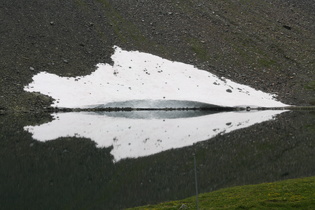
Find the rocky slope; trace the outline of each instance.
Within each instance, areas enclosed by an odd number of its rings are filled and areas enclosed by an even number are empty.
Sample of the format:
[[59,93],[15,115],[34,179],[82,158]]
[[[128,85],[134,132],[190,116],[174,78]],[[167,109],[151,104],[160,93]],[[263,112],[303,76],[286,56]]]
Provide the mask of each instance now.
[[94,70],[97,63],[104,62],[111,62],[110,56],[113,52],[112,45],[117,45],[127,50],[137,50],[154,54],[171,60],[189,63],[216,74],[270,93],[277,93],[280,100],[286,103],[298,105],[309,105],[315,103],[315,76],[314,72],[315,50],[315,2],[311,0],[248,0],[228,1],[185,0],[155,1],[133,0],[73,0],[69,1],[55,0],[36,0],[32,1],[4,0],[0,2],[0,74],[0,110],[23,111],[39,110],[52,102],[49,98],[34,94],[24,92],[23,87],[32,81],[32,76],[41,71],[45,71],[65,76],[85,75]]

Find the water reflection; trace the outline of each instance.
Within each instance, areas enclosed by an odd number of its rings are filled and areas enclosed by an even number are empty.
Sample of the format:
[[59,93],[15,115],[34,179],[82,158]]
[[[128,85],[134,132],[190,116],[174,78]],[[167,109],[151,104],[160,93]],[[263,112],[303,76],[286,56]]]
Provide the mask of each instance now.
[[[123,159],[113,164],[113,157],[110,153],[114,147],[102,148],[95,147],[95,143],[86,138],[70,137],[63,137],[56,140],[43,142],[34,140],[31,133],[24,130],[25,126],[35,124],[43,126],[52,118],[45,115],[0,115],[0,197],[1,209],[108,209],[113,210],[185,198],[195,195],[193,154],[196,154],[198,183],[200,193],[238,185],[254,184],[315,175],[315,113],[311,111],[290,111],[276,116],[274,120],[270,120],[260,123],[222,135],[218,135],[207,141],[202,141],[191,146],[169,150],[152,155],[140,158]],[[119,120],[133,120],[145,118],[141,113],[125,113],[121,112],[119,117],[105,116],[94,113],[95,117],[113,119],[108,122]],[[169,122],[176,117],[155,116],[156,112],[150,119]],[[205,116],[194,115],[190,118],[186,116],[180,116],[186,121]],[[57,121],[63,115],[57,114],[52,122]],[[248,114],[253,117],[254,112],[248,113],[235,113],[241,115]],[[75,125],[64,125],[64,131]],[[107,125],[101,121],[100,129]],[[207,113],[210,117],[219,113]],[[79,123],[72,120],[68,123]],[[134,136],[128,139],[135,141]],[[81,117],[89,115],[83,113]],[[233,121],[229,119],[225,124]],[[115,113],[106,113],[110,115]]]
[[90,112],[81,112],[59,113],[52,114],[54,121],[37,126],[25,126],[24,129],[32,133],[34,139],[41,141],[47,141],[56,139],[60,137],[80,137],[89,138],[97,143],[97,147],[112,147],[111,154],[114,158],[114,163],[126,158],[135,158],[147,156],[159,153],[170,149],[186,147],[198,142],[210,139],[218,135],[222,135],[238,129],[244,128],[259,123],[273,119],[277,115],[285,111],[277,110],[268,110],[270,111],[242,112],[218,112],[184,111],[156,111],[152,112],[148,111],[126,112],[100,112],[96,113]]

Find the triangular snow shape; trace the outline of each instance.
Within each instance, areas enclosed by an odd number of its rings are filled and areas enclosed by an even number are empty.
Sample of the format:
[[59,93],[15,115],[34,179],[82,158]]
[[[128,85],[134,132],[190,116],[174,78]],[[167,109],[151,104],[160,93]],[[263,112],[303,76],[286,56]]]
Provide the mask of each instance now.
[[118,104],[129,104],[127,106],[134,108],[152,108],[164,101],[164,106],[170,107],[178,105],[170,102],[179,101],[193,102],[188,106],[191,106],[195,102],[224,107],[246,106],[255,107],[282,107],[286,105],[276,100],[275,95],[262,92],[247,86],[236,83],[224,78],[220,78],[206,71],[198,69],[191,65],[178,62],[173,62],[151,54],[134,51],[127,51],[115,46],[115,51],[112,57],[113,65],[107,64],[98,64],[96,71],[90,75],[77,77],[63,77],[45,72],[41,72],[33,77],[33,82],[24,88],[25,91],[34,92],[38,92],[50,96],[55,99],[53,106],[65,108],[86,108],[114,106]]

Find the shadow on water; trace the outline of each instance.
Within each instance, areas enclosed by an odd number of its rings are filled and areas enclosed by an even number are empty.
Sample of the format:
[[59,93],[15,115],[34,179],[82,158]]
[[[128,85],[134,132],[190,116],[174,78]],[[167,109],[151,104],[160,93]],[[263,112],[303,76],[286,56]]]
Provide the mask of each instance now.
[[128,101],[112,102],[106,104],[98,105],[97,108],[117,107],[126,108],[130,107],[141,108],[157,108],[162,109],[167,107],[176,108],[181,108],[185,107],[190,108],[219,108],[221,107],[213,104],[210,104],[197,101],[179,100],[126,100]]
[[[183,198],[194,195],[195,191],[194,180],[194,161],[193,154],[196,154],[197,170],[199,186],[199,192],[207,192],[230,186],[259,183],[315,175],[315,113],[308,111],[290,111],[277,115],[275,120],[268,120],[245,128],[217,134],[210,140],[203,139],[176,149],[172,148],[146,156],[135,158],[124,158],[114,162],[115,157],[111,154],[115,145],[111,144],[107,147],[100,147],[98,141],[94,141],[81,135],[74,137],[70,135],[62,136],[54,140],[42,142],[32,138],[32,134],[25,130],[26,126],[32,125],[36,127],[54,122],[58,116],[51,116],[21,115],[17,116],[7,115],[0,116],[0,164],[0,203],[4,209],[75,209],[79,208],[92,209],[117,209]],[[122,115],[114,118],[111,113],[85,115],[109,119],[107,123],[101,123],[99,128],[105,128],[107,124],[117,125],[116,120],[126,120],[130,123],[136,120],[143,120],[145,124],[177,121],[176,117],[152,116],[148,119],[141,115],[131,116]],[[186,112],[182,117],[186,117],[184,121],[192,121],[197,118],[206,119],[208,130],[213,130],[211,126],[216,123],[208,121],[218,113],[213,113],[202,116],[187,116]],[[72,124],[81,118],[70,119],[63,127],[70,128]],[[132,143],[137,140],[135,136],[128,135],[124,138]],[[228,128],[235,123],[228,124],[234,119],[228,117],[224,123]]]
[[142,111],[132,111],[124,112],[126,111],[114,112],[95,112],[90,114],[101,115],[105,115],[109,117],[121,118],[138,119],[181,119],[197,117],[204,116],[212,114],[221,113],[218,111],[202,111],[196,110],[198,111],[190,110],[184,111],[180,110],[176,110],[170,111],[159,110],[153,111],[144,110]]

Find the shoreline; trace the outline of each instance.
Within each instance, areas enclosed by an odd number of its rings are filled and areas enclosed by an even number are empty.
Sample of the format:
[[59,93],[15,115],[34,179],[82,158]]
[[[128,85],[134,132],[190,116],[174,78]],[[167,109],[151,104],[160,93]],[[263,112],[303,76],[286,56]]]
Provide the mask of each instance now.
[[256,108],[248,107],[191,107],[173,108],[169,107],[165,108],[143,108],[121,107],[117,107],[95,108],[66,108],[52,107],[44,108],[40,110],[33,110],[15,111],[0,109],[0,115],[21,114],[21,113],[26,114],[48,114],[56,113],[79,112],[132,112],[153,111],[151,112],[160,111],[164,111],[168,112],[177,111],[196,111],[205,112],[209,111],[214,112],[240,111],[255,111],[276,110],[299,111],[311,111],[315,110],[315,106],[289,106],[285,107],[254,107]]

